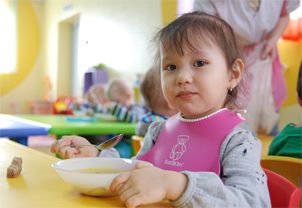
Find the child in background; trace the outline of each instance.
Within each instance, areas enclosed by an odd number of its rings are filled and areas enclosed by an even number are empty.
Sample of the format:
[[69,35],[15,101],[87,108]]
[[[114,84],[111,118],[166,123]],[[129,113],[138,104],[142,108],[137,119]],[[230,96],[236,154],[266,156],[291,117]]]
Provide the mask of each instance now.
[[[260,166],[261,150],[261,141],[253,137],[251,133],[237,125],[244,120],[235,110],[242,108],[235,103],[237,93],[241,90],[240,83],[244,67],[242,55],[239,50],[233,30],[225,21],[217,17],[201,12],[194,12],[183,15],[158,32],[155,38],[159,51],[158,55],[161,65],[161,81],[164,95],[169,104],[180,112],[167,120],[152,123],[145,137],[143,146],[134,158],[151,162],[155,166],[147,166],[139,162],[132,171],[119,174],[113,181],[110,187],[111,191],[115,191],[119,186],[118,193],[122,201],[129,207],[158,202],[164,200],[169,200],[174,207],[271,207],[266,175]],[[91,156],[105,156],[116,155],[114,148],[100,152],[90,147],[72,148],[68,145],[87,143],[85,139],[75,136],[65,136],[60,140],[56,141],[52,146],[52,152],[60,154],[64,158]]]
[[[97,84],[90,87],[85,96],[86,100],[85,103],[73,102],[72,107],[74,116],[79,116],[77,117],[86,116],[97,116],[97,114],[102,113],[106,113],[106,107],[108,103],[108,99],[105,92],[106,84]],[[99,144],[107,140],[107,139],[112,137],[112,135],[79,135],[87,139],[90,143],[95,144]]]
[[86,97],[86,102],[82,104],[78,102],[73,102],[72,106],[74,113],[75,114],[81,112],[81,114],[87,115],[89,116],[93,116],[97,113],[101,113],[106,112],[106,106],[108,102],[108,98],[107,98],[105,90],[106,84],[98,84],[90,87],[85,97]]
[[[272,155],[283,156],[293,157],[302,159],[302,122],[301,120],[300,124],[296,125],[292,123],[287,124],[281,132],[274,138],[269,147],[268,155]],[[297,99],[298,103],[302,108],[302,63],[301,61],[299,72],[297,84]]]
[[109,101],[108,105],[107,110],[108,113],[114,115],[120,121],[128,122],[130,123],[137,122],[142,118],[145,113],[145,108],[136,102],[135,103],[134,96],[134,91],[133,87],[129,81],[123,78],[114,78],[109,81],[107,85],[106,93]]
[[170,117],[176,114],[178,112],[170,105],[169,105],[164,96],[161,88],[160,77],[160,72],[159,68],[150,68],[146,73],[140,85],[140,92],[143,97],[144,102],[146,107],[151,111],[147,114],[136,124],[136,135],[144,137],[147,131],[150,124],[156,121],[166,120]]
[[95,109],[99,111],[102,111],[102,109],[106,109],[106,106],[108,102],[108,98],[107,98],[105,90],[106,86],[106,84],[99,84],[92,86],[88,91],[87,95],[87,99],[90,104],[91,102],[91,106]]

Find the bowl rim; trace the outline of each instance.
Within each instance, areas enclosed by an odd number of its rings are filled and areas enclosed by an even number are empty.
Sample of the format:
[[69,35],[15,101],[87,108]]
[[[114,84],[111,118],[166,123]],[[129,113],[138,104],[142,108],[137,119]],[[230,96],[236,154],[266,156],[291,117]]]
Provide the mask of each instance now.
[[[65,161],[78,160],[84,160],[82,161],[88,160],[92,160],[90,159],[96,160],[100,160],[104,159],[115,160],[132,161],[138,162],[138,161],[146,163],[152,166],[153,166],[152,164],[146,161],[135,159],[128,158],[124,158],[106,157],[83,157],[81,158],[71,158],[57,161],[51,164],[51,167],[57,170],[63,171],[66,172],[75,172],[75,170],[68,170],[58,167],[58,163],[61,163]],[[91,174],[95,174],[97,173],[89,172],[78,172],[77,173]],[[104,174],[118,174],[116,173],[101,173]]]

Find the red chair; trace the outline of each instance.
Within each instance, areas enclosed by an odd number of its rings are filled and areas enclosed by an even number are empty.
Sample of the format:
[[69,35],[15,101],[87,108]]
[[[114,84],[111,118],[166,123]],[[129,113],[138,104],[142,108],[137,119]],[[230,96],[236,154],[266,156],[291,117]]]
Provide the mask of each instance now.
[[294,184],[298,187],[300,187],[300,181],[302,177],[302,159],[294,158],[293,157],[281,156],[271,155],[267,156],[267,155],[261,157],[261,167],[274,172],[282,176],[293,183]]
[[299,207],[300,205],[301,194],[301,190],[296,186],[285,178],[281,176],[276,173],[269,170],[263,168],[263,169],[267,176],[269,193],[270,193],[271,203],[273,208],[276,207],[289,207],[287,208]]

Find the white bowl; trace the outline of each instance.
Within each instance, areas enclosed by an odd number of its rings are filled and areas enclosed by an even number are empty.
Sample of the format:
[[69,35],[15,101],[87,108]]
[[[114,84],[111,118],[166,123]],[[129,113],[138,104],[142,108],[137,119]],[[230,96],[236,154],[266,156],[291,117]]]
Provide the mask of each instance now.
[[[141,160],[136,160],[121,158],[113,158],[91,157],[88,158],[78,158],[62,160],[54,163],[51,165],[64,180],[75,188],[82,193],[86,195],[95,196],[114,196],[118,193],[112,193],[108,190],[113,179],[121,172],[133,169],[134,165]],[[92,169],[98,169],[96,168],[106,169],[119,170],[120,172],[110,173],[105,173],[82,172],[79,170]],[[140,162],[148,163],[144,161]]]

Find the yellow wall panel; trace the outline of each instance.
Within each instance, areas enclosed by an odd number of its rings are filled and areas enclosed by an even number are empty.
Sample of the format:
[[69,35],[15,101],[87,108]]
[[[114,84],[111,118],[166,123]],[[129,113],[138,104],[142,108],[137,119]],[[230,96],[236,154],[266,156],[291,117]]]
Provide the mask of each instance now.
[[18,24],[17,28],[18,34],[18,44],[17,67],[17,72],[12,74],[0,74],[0,96],[1,96],[9,92],[19,85],[28,75],[31,71],[36,61],[39,52],[40,44],[40,33],[38,21],[34,10],[32,6],[30,1],[18,1],[17,8],[18,6],[17,15],[17,20]]
[[177,0],[162,0],[161,2],[162,8],[162,12],[163,26],[165,26],[167,25],[177,17],[176,15],[177,13]]
[[302,42],[301,40],[299,41],[280,41],[278,42],[278,46],[280,53],[280,55],[281,63],[286,65],[287,69],[283,71],[286,82],[288,93],[287,98],[281,107],[281,108],[295,104],[297,104],[296,91],[298,73],[302,55]]

